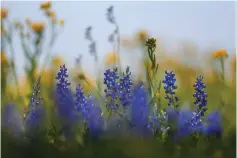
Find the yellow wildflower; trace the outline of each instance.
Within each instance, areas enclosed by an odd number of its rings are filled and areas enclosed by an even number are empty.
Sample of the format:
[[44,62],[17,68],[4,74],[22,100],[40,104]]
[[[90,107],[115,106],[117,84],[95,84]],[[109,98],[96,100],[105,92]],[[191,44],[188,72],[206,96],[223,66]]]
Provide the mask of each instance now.
[[56,66],[54,67],[59,68],[60,66],[61,64],[62,66],[63,60],[60,56],[55,56],[54,58],[53,56],[52,62],[53,66]]
[[7,56],[5,52],[1,52],[1,65],[4,65],[8,63]]
[[32,30],[38,33],[41,33],[45,28],[44,24],[39,22],[36,22],[31,24]]
[[142,30],[138,32],[136,36],[137,40],[143,42],[145,42],[149,37],[149,36],[146,30]]
[[40,7],[42,10],[46,10],[50,8],[51,8],[51,2],[50,1],[46,1],[48,2],[41,3]]
[[6,8],[2,8],[1,11],[1,19],[3,19],[7,17],[8,13],[8,12]]
[[56,15],[54,11],[50,11],[49,13],[48,11],[48,15],[51,19],[53,23],[56,23]]
[[64,25],[64,20],[60,19],[62,20],[59,20],[59,25],[62,25],[60,26]]
[[118,55],[114,52],[113,52],[109,54],[108,55],[106,58],[106,64],[110,64],[109,65],[113,64],[117,63],[115,62],[120,60],[119,56],[116,56]]
[[228,57],[228,54],[226,50],[224,49],[221,49],[217,50],[212,53],[212,57],[215,58],[219,58]]

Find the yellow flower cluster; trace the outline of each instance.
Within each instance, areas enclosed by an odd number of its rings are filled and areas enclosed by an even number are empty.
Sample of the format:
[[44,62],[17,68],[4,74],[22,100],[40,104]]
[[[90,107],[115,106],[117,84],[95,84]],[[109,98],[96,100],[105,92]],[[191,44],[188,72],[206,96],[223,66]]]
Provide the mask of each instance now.
[[51,8],[51,2],[50,1],[46,1],[48,2],[41,3],[40,8],[43,10],[47,10]]
[[136,36],[137,36],[137,40],[143,42],[145,42],[149,37],[149,36],[146,30],[142,30],[138,32]]
[[64,25],[64,20],[60,19],[62,20],[59,20],[59,25]]
[[221,49],[217,50],[212,53],[212,57],[215,58],[221,58],[228,57],[228,54],[226,50],[224,49]]
[[8,63],[7,56],[5,52],[1,52],[1,65],[4,65]]
[[114,52],[113,52],[109,54],[108,55],[106,58],[106,64],[111,65],[111,64],[115,64],[117,60],[118,62],[120,59],[118,55]]
[[55,56],[54,58],[53,56],[52,62],[53,66],[57,68],[61,67],[59,66],[62,65],[63,61],[63,59],[59,56]]
[[1,19],[3,19],[7,17],[8,13],[7,9],[3,8],[1,10]]
[[34,22],[36,23],[32,23],[31,26],[32,30],[38,33],[40,33],[45,29],[45,25],[43,23],[39,22]]

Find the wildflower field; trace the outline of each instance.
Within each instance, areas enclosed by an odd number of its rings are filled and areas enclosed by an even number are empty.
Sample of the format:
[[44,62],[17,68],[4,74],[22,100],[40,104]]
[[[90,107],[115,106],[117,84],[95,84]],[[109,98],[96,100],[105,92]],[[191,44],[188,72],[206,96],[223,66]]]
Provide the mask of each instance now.
[[[52,48],[59,37],[60,29],[64,28],[64,20],[58,18],[53,10],[52,1],[41,3],[40,8],[42,15],[46,17],[46,22],[35,22],[27,17],[24,21],[9,21],[10,12],[5,8],[1,8],[1,143],[1,150],[3,158],[57,158],[83,157],[88,158],[100,157],[105,158],[109,157],[128,158],[196,158],[236,158],[236,56],[232,56],[224,49],[212,50],[206,54],[205,67],[192,66],[175,57],[169,56],[160,56],[159,40],[151,36],[144,30],[138,32],[133,40],[123,39],[120,35],[119,25],[116,20],[114,13],[114,7],[110,6],[105,12],[105,17],[115,29],[107,40],[114,46],[113,53],[107,54],[103,67],[99,64],[98,59],[100,55],[97,51],[96,42],[92,34],[94,28],[90,26],[85,30],[85,40],[89,42],[88,50],[96,66],[96,78],[92,77],[85,72],[81,64],[83,59],[81,54],[75,61],[75,68],[68,67],[60,56],[51,55]],[[141,49],[143,53],[138,65],[138,72],[133,72],[130,66],[123,67],[121,55],[121,47],[132,49]],[[16,59],[13,39],[16,35],[20,39],[25,61],[25,77],[19,77],[16,72]],[[48,50],[43,52],[45,38],[49,38]],[[43,67],[39,66],[38,58],[44,57]],[[52,32],[50,37],[44,36],[48,28]],[[189,60],[196,60],[194,54]]]

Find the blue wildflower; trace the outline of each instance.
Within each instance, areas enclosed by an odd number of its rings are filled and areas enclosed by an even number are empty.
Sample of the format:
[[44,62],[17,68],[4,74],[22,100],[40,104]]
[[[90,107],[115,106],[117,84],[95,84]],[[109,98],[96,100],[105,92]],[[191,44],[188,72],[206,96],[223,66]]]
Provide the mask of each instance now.
[[11,133],[14,136],[19,136],[24,133],[25,129],[24,127],[23,114],[18,110],[16,105],[12,104],[7,104],[4,108],[2,112],[1,123],[2,129],[7,131]]
[[196,99],[194,103],[197,107],[197,111],[200,115],[201,117],[204,116],[205,111],[207,111],[207,106],[206,108],[207,102],[207,95],[204,91],[204,88],[206,88],[206,86],[203,82],[203,76],[199,76],[197,79],[197,80],[194,85],[193,85],[195,89],[195,94],[194,92],[193,97],[197,98]]
[[56,78],[58,81],[56,89],[57,97],[57,107],[58,113],[61,119],[66,123],[71,123],[75,121],[77,117],[76,116],[75,110],[74,99],[73,95],[69,87],[72,84],[68,82],[67,77],[68,79],[67,69],[64,64],[63,66],[60,66],[60,70],[57,75]]
[[64,64],[60,66],[60,70],[58,73],[56,77],[56,80],[58,80],[56,87],[57,110],[58,114],[59,117],[62,122],[62,131],[66,139],[72,139],[74,135],[73,130],[73,128],[78,119],[78,116],[76,112],[76,108],[74,102],[74,96],[70,88],[68,87],[72,84],[68,82],[67,77],[68,79],[67,69]]
[[176,96],[174,95],[176,94],[175,91],[178,88],[176,84],[175,86],[176,78],[175,80],[175,75],[172,70],[171,72],[165,71],[165,78],[162,82],[166,85],[164,87],[166,95],[165,98],[166,99],[168,100],[168,106],[175,107],[173,108],[178,108],[178,104],[179,98]]
[[84,97],[84,93],[81,85],[77,85],[76,90],[75,98],[76,96],[75,102],[76,108],[78,112],[82,112],[83,114],[83,111],[87,102],[87,100],[85,96]]
[[81,113],[84,120],[90,133],[91,134],[96,135],[102,131],[104,123],[104,119],[103,119],[101,110],[98,104],[96,104],[96,102],[92,96],[87,97],[84,95],[82,87],[79,84],[76,89],[76,99],[75,103],[76,105],[76,109]]
[[205,128],[205,134],[210,135],[212,135],[221,136],[223,132],[223,128],[222,123],[221,115],[219,111],[215,110],[215,111],[210,112],[207,119],[207,124]]
[[105,78],[104,79],[104,84],[105,84],[107,88],[105,90],[107,100],[106,103],[106,107],[110,109],[112,111],[117,111],[119,108],[121,103],[123,106],[123,108],[125,108],[130,104],[131,100],[131,88],[132,82],[130,78],[131,72],[130,74],[128,67],[126,73],[123,73],[123,76],[120,78],[117,72],[117,68],[114,68],[112,72],[109,68],[104,74]]
[[83,113],[84,119],[86,123],[87,127],[89,130],[90,134],[97,135],[101,132],[102,132],[104,125],[104,119],[102,115],[102,112],[100,107],[96,102],[93,97],[90,96],[86,99],[88,100],[84,108]]
[[131,105],[131,123],[136,132],[144,132],[144,130],[147,130],[148,120],[148,111],[149,113],[148,104],[148,95],[147,91],[144,86],[143,83],[138,83],[140,84],[136,85],[133,91],[133,97]]
[[184,108],[180,110],[178,120],[178,127],[177,136],[180,137],[186,136],[190,134],[193,134],[202,132],[203,128],[203,123],[201,119],[196,119],[198,114],[196,112],[192,112],[189,108]]
[[40,126],[43,121],[44,117],[44,111],[42,105],[42,97],[40,95],[40,81],[41,77],[39,77],[37,81],[36,86],[33,86],[33,91],[30,102],[28,108],[29,106],[29,112],[28,110],[25,122],[26,127],[29,131],[28,132],[32,134],[35,133],[31,130],[37,130]]

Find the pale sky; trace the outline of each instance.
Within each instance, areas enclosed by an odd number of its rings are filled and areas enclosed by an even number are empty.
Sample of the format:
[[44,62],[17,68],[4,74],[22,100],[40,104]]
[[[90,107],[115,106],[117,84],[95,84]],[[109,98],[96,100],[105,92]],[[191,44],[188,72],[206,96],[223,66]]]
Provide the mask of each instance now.
[[[108,35],[113,31],[113,26],[107,22],[105,13],[107,8],[111,5],[114,5],[116,19],[119,25],[121,36],[131,36],[140,29],[147,29],[152,35],[167,38],[171,41],[167,47],[171,47],[174,43],[184,39],[189,40],[197,44],[202,50],[209,47],[224,48],[230,53],[234,53],[235,49],[235,2],[216,1],[210,2],[157,2],[78,2],[57,2],[53,2],[53,8],[59,18],[65,19],[65,23],[64,30],[58,39],[52,53],[56,53],[62,56],[69,66],[73,66],[74,61],[78,54],[83,54],[83,62],[86,66],[88,71],[92,71],[93,58],[88,55],[88,43],[84,38],[84,32],[86,27],[90,25],[94,27],[93,32],[93,36],[96,40],[100,58],[113,49],[107,41]],[[9,9],[10,18],[14,20],[19,20],[23,21],[27,17],[33,20],[45,20],[43,14],[39,9],[40,2],[28,2],[2,2],[2,7],[5,7]],[[17,53],[17,61],[18,73],[22,74],[23,70],[24,58],[20,45],[19,40],[15,37],[15,49]]]

